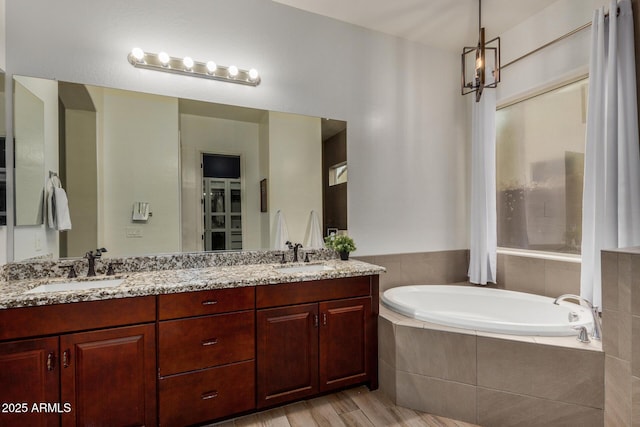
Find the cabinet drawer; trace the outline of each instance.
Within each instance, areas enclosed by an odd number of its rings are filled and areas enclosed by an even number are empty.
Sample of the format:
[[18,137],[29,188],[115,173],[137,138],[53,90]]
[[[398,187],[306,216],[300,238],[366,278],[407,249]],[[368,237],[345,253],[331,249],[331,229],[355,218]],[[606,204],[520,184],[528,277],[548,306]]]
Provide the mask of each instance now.
[[371,284],[370,276],[353,277],[304,282],[285,283],[285,284],[256,286],[256,306],[260,308],[316,302],[328,300],[367,296],[371,295]]
[[177,425],[190,425],[247,411],[255,408],[255,361],[248,361],[201,371],[164,378],[160,380],[159,393],[160,425],[172,426]]
[[166,294],[158,296],[158,311],[160,320],[220,313],[253,309],[255,305],[255,287],[251,287],[234,288],[172,294]]
[[122,298],[106,300],[19,308],[0,310],[0,336],[0,340],[22,338],[41,335],[58,334],[69,332],[118,326],[149,322],[154,322],[156,317],[156,296],[146,296],[144,297]]
[[187,319],[159,322],[159,374],[163,376],[230,363],[253,359],[255,352],[255,319],[253,310],[241,312]]

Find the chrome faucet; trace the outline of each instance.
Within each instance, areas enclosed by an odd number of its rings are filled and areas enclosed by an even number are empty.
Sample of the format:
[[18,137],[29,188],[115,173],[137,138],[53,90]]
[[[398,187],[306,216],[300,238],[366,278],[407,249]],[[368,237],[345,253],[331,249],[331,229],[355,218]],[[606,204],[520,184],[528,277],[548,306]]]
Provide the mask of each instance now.
[[286,244],[290,250],[293,250],[293,258],[292,262],[298,262],[298,252],[299,248],[302,248],[302,244],[298,243],[294,244],[292,242],[288,241],[287,240]]
[[96,276],[95,267],[95,259],[101,257],[103,253],[108,251],[104,248],[98,248],[94,252],[90,251],[86,253],[84,259],[85,257],[88,261],[88,266],[87,277],[89,277]]
[[587,306],[585,307],[589,308],[593,317],[594,326],[593,331],[591,337],[595,340],[601,341],[602,337],[602,327],[600,318],[597,306],[593,306],[588,300],[577,295],[571,294],[565,294],[558,297],[554,300],[554,304],[559,305],[559,302],[570,299],[578,301],[580,305]]

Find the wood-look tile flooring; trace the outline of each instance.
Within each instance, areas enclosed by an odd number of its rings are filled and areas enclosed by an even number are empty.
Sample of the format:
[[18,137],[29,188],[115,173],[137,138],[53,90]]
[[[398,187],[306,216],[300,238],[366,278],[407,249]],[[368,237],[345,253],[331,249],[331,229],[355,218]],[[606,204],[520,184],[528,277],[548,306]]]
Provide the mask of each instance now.
[[370,427],[405,426],[412,427],[475,427],[472,424],[436,416],[397,406],[379,390],[369,391],[366,386],[359,387],[265,411],[211,425],[217,427],[329,427],[338,426],[353,427],[357,426]]

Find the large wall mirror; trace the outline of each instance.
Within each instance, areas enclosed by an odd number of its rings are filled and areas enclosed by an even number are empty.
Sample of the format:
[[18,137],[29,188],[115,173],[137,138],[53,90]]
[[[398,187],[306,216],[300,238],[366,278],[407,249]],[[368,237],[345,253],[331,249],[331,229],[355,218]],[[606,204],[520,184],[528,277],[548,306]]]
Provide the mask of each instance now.
[[[120,256],[209,250],[268,249],[273,248],[277,213],[285,217],[290,240],[303,243],[308,236],[312,210],[320,217],[323,235],[329,229],[346,229],[346,185],[329,187],[329,167],[346,161],[346,122],[315,117],[232,106],[73,83],[22,77],[15,78],[25,85],[46,83],[55,89],[55,95],[43,100],[45,113],[54,104],[57,112],[56,125],[45,130],[56,135],[45,136],[44,165],[39,166],[41,193],[50,172],[58,175],[67,194],[72,230],[63,232],[41,231],[47,240],[56,240],[52,245],[41,244],[58,257],[76,257],[95,247],[106,247],[111,256]],[[16,249],[16,260],[39,254]],[[24,112],[15,104],[15,117],[42,112]],[[16,201],[24,190],[16,186]]]

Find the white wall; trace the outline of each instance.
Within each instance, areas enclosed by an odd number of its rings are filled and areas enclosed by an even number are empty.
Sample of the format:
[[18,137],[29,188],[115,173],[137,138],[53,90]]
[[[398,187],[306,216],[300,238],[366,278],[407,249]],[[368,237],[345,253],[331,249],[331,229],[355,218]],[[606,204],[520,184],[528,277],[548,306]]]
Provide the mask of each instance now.
[[[459,95],[459,54],[444,52],[264,0],[194,0],[187,2],[164,0],[149,2],[78,0],[52,2],[45,0],[23,0],[7,3],[7,72],[265,109],[346,120],[348,124],[349,194],[349,228],[358,245],[358,255],[457,249],[468,247],[467,204],[468,174],[466,164],[468,148],[466,99]],[[136,45],[153,52],[164,50],[175,56],[190,55],[198,60],[212,59],[221,64],[259,68],[263,82],[256,88],[135,69],[126,60],[127,53]]]
[[67,233],[67,256],[83,256],[88,250],[92,250],[98,247],[98,238],[97,231],[98,227],[97,172],[97,148],[96,113],[92,111],[71,110],[67,109],[65,113],[65,132],[66,176],[66,190],[69,202],[72,225],[72,230]]
[[[574,77],[588,73],[591,32],[589,28],[550,46],[504,69],[501,75],[501,82],[498,88],[498,104],[520,98],[538,90]],[[608,0],[560,0],[501,35],[502,64],[505,64],[593,20],[593,11],[598,7],[609,4]]]
[[259,124],[192,115],[180,114],[182,194],[182,251],[202,251],[202,210],[200,202],[202,195],[202,172],[200,167],[202,153],[232,155],[241,156],[242,201],[243,230],[243,249],[262,249],[261,240],[260,201],[259,188],[259,148],[258,144]]
[[[103,234],[97,244],[106,247],[112,257],[145,253],[159,253],[176,252],[180,250],[180,217],[178,100],[174,98],[104,89],[101,103],[94,98],[97,114],[101,118],[103,137],[99,151],[103,159],[97,165],[101,169],[98,185],[104,202],[100,208],[103,212],[99,216],[99,227]],[[133,203],[138,201],[149,203],[153,215],[146,223],[132,222]]]
[[6,7],[5,0],[0,0],[0,70],[2,71],[6,70]]
[[308,224],[311,210],[315,210],[320,217],[322,212],[322,171],[321,167],[322,151],[321,128],[320,118],[292,114],[269,112],[269,142],[268,206],[271,230],[270,247],[273,248],[275,243],[275,215],[279,209],[284,216],[290,241],[303,244]]

